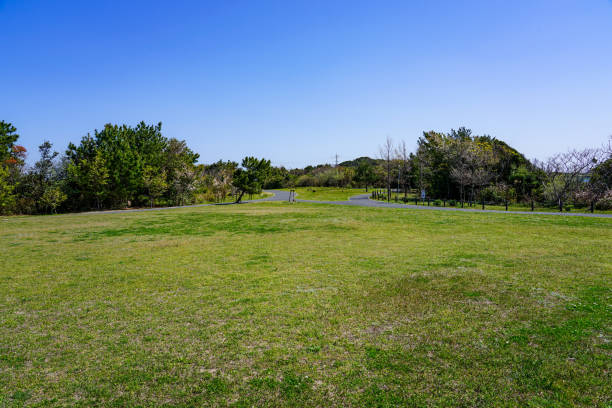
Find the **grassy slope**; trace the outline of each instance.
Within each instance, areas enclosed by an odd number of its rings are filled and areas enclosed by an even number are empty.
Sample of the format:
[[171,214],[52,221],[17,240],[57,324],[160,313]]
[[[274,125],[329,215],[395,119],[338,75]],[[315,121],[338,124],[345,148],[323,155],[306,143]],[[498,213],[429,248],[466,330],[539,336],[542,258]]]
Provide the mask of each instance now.
[[611,387],[612,220],[567,217],[455,213],[275,203],[255,204],[122,214],[0,218],[0,405],[36,404],[89,406],[168,405],[364,406],[419,405],[456,406],[608,406]]
[[[295,189],[297,195],[296,199],[322,201],[346,201],[352,196],[365,193],[365,189],[353,188],[316,187],[299,187]],[[284,189],[287,191],[290,189]]]

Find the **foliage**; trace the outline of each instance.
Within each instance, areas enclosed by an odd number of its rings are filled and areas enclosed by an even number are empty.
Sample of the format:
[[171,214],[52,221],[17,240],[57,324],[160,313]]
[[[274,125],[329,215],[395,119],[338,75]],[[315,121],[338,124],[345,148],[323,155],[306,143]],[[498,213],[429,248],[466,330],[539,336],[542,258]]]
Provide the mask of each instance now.
[[294,186],[297,177],[289,171],[284,167],[271,167],[270,172],[267,178],[265,183],[264,188],[269,189],[278,189],[286,187],[290,187]]
[[66,194],[62,191],[63,181],[61,174],[60,164],[57,159],[59,153],[53,150],[53,146],[49,141],[45,141],[39,147],[40,158],[28,172],[22,176],[17,187],[21,197],[20,206],[21,204],[20,212],[31,213],[43,213],[56,212],[57,208],[67,199]]
[[14,144],[17,140],[19,136],[16,132],[17,130],[13,125],[2,120],[0,120],[0,164],[4,164],[5,162],[11,158],[13,151]]
[[210,165],[205,167],[205,179],[206,189],[208,192],[208,196],[207,200],[219,203],[224,202],[226,197],[232,193],[233,185],[232,180],[234,172],[238,166],[238,163],[230,161],[225,162],[221,160]]
[[418,140],[416,152],[410,152],[405,141],[394,143],[389,137],[381,148],[378,159],[364,157],[342,162],[337,167],[326,163],[294,170],[268,165],[263,178],[231,161],[208,164],[196,164],[200,156],[188,147],[185,141],[164,137],[160,123],[152,126],[140,121],[135,127],[109,124],[83,137],[78,144],[70,143],[63,157],[46,150],[49,156],[29,169],[25,164],[26,149],[16,144],[18,139],[17,129],[10,123],[0,121],[0,161],[8,172],[2,179],[5,202],[1,211],[27,214],[160,205],[181,205],[199,202],[226,202],[229,197],[241,198],[245,194],[256,194],[263,189],[306,187],[348,188],[359,187],[386,188],[385,197],[392,197],[388,190],[398,188],[403,192],[402,201],[424,189],[428,198],[473,203],[479,201],[503,202],[506,206],[513,202],[562,206],[568,199],[580,206],[590,205],[591,209],[605,207],[610,195],[609,157],[610,143],[602,149],[590,149],[593,159],[581,167],[563,168],[562,164],[578,157],[580,152],[569,152],[545,163],[528,161],[524,156],[504,142],[488,135],[474,135],[471,130],[463,127],[444,133],[433,131],[424,132]]
[[254,157],[245,157],[242,161],[241,166],[234,171],[232,184],[238,189],[239,194],[235,202],[240,202],[244,194],[257,194],[261,192],[270,171],[270,161],[265,159],[258,159]]
[[190,150],[184,141],[164,137],[161,132],[161,123],[152,126],[141,122],[135,127],[106,124],[102,131],[95,130],[93,136],[89,135],[83,137],[79,145],[69,144],[66,154],[68,171],[67,190],[72,209],[109,208],[131,205],[153,204],[154,199],[162,197],[175,204],[182,204],[192,200],[198,175],[194,168],[199,155]]
[[540,169],[543,175],[544,193],[549,200],[555,202],[558,206],[561,212],[570,196],[584,185],[586,176],[594,169],[598,162],[598,157],[600,153],[597,149],[587,149],[580,151],[576,150],[572,150],[552,156],[546,162],[539,162],[536,164]]
[[160,172],[152,166],[145,166],[143,174],[143,182],[150,200],[150,206],[153,207],[155,199],[159,197],[167,190],[168,186],[166,179],[166,174],[164,170]]
[[0,165],[0,214],[6,214],[12,212],[14,208],[15,201],[15,197],[13,193],[15,187],[10,183],[9,176],[9,172],[7,167]]
[[359,163],[355,173],[354,179],[358,185],[364,186],[367,192],[368,187],[373,185],[376,181],[377,177],[373,167],[371,163],[365,160],[359,161]]

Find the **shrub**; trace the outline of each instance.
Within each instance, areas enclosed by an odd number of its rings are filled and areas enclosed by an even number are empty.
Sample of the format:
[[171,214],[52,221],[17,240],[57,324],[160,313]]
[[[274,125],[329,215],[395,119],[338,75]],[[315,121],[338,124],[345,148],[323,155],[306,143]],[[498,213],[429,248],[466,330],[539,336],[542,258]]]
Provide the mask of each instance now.
[[439,199],[437,199],[433,202],[434,206],[442,206],[442,201]]
[[612,209],[612,191],[608,191],[606,195],[598,202],[596,204],[596,208],[600,210],[608,210]]
[[457,203],[456,200],[452,199],[450,200],[449,201],[449,206],[454,207],[455,207]]

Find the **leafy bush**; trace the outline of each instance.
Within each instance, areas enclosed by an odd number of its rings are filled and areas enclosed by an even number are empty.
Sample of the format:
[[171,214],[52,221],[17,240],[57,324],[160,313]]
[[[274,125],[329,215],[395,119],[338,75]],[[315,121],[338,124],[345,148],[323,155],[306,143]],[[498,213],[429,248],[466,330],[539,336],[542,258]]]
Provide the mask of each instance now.
[[596,204],[596,208],[600,210],[608,210],[612,209],[612,191],[608,191],[606,195]]
[[437,199],[433,202],[434,206],[442,206],[442,201],[439,199]]
[[449,206],[454,207],[457,205],[457,201],[453,199],[452,199],[450,200],[449,201]]

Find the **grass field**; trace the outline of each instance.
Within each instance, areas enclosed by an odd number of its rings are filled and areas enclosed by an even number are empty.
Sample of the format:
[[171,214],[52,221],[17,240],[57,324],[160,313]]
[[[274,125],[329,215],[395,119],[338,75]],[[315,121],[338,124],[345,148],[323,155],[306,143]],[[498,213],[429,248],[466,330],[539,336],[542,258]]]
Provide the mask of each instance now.
[[[521,203],[510,203],[508,207],[508,211],[512,211],[531,212],[531,206]],[[534,212],[559,212],[558,207],[546,207],[539,205],[534,207]],[[486,203],[485,208],[487,210],[492,210],[505,211],[505,206],[502,204],[491,205]],[[571,206],[572,208],[570,212],[581,213],[589,213],[591,212],[589,207],[579,207]],[[398,202],[402,203],[403,194],[396,195],[394,192],[391,196],[391,202]],[[407,195],[409,201],[405,204],[415,205],[415,194],[411,193]],[[470,208],[469,203],[465,203],[464,208],[473,209],[482,209],[481,203],[476,203]],[[600,214],[612,214],[612,210],[602,210],[596,209],[593,213]],[[428,206],[428,202],[425,200],[424,202],[419,199],[416,203],[416,205],[423,206]],[[430,200],[429,206],[434,206],[435,200]],[[385,198],[381,198],[376,201],[387,202]],[[455,207],[460,208],[460,202]],[[450,206],[447,200],[446,206]]]
[[[232,195],[227,195],[223,200],[219,201],[215,201],[207,200],[203,198],[196,201],[198,204],[203,203],[209,203],[213,204],[222,203],[231,203],[236,201],[236,197]],[[269,197],[274,194],[266,192],[260,192],[262,193],[250,195],[246,194],[243,196],[242,201],[250,200],[254,200],[261,199]]]
[[[299,187],[294,189],[297,195],[296,199],[322,201],[346,201],[352,196],[365,193],[365,189],[353,188],[318,187]],[[289,189],[285,189],[285,191],[289,191]]]
[[411,406],[453,406],[610,407],[612,391],[612,219],[443,212],[307,204],[261,203],[133,213],[0,218],[0,406]]

